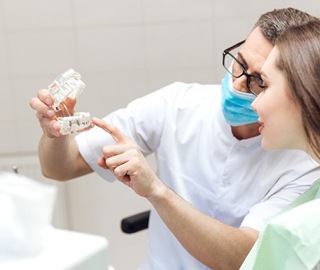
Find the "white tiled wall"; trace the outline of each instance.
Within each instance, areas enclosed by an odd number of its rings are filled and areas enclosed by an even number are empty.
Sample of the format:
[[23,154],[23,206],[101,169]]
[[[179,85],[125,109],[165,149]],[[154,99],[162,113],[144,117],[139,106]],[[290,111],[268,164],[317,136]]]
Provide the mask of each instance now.
[[[221,51],[239,40],[244,39],[261,13],[277,8],[289,6],[300,8],[320,17],[320,0],[271,0],[265,1],[243,0],[132,0],[128,1],[96,0],[0,0],[0,65],[1,111],[0,156],[4,158],[28,154],[36,155],[38,141],[41,133],[33,111],[29,108],[28,101],[40,89],[45,87],[60,73],[71,67],[80,72],[86,84],[85,92],[79,98],[77,106],[78,111],[89,111],[92,115],[101,116],[117,108],[124,106],[131,100],[175,81],[210,83],[219,83],[224,73],[221,63]],[[116,269],[134,270],[144,256],[144,244],[146,240],[146,232],[133,236],[125,236],[120,233],[119,224],[121,217],[149,207],[148,203],[134,195],[131,191],[117,183],[111,185],[93,175],[66,184],[66,196],[69,228],[77,230],[105,235],[111,242],[112,259]],[[125,253],[127,260],[121,259]]]

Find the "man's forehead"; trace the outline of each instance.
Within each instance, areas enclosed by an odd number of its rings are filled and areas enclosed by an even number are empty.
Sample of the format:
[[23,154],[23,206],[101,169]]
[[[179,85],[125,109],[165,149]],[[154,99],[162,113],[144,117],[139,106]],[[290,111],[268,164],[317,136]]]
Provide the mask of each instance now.
[[248,67],[248,72],[255,72],[260,73],[261,69],[262,66],[267,58],[273,47],[273,46],[263,35],[259,29],[260,28],[256,28],[256,29],[252,31],[246,40],[246,41],[240,50],[240,52]]

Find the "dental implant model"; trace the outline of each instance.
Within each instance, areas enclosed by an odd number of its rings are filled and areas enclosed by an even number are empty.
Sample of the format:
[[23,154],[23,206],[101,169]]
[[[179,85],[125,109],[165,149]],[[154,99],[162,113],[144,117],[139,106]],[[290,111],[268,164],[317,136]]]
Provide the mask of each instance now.
[[52,95],[54,99],[53,109],[54,109],[57,115],[57,120],[60,125],[60,132],[62,135],[78,133],[92,128],[93,124],[91,120],[90,113],[80,112],[75,113],[71,114],[68,109],[65,103],[64,103],[67,98],[72,98],[76,99],[83,91],[85,84],[81,81],[81,77],[79,73],[75,72],[73,69],[69,69],[64,73],[58,76],[48,87],[48,89]]

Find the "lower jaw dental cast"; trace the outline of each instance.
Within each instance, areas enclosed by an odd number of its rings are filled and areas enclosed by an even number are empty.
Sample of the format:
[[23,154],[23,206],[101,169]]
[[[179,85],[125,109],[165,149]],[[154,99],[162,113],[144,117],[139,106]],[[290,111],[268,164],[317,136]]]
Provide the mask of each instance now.
[[76,99],[83,91],[85,84],[81,80],[81,75],[73,70],[74,69],[70,69],[65,72],[57,77],[48,87],[48,89],[53,96],[54,100],[53,108],[57,115],[57,120],[60,125],[60,133],[63,135],[71,134],[75,134],[90,129],[94,126],[91,120],[90,113],[86,112],[76,112],[72,114],[69,111],[65,103],[67,98],[71,98]]

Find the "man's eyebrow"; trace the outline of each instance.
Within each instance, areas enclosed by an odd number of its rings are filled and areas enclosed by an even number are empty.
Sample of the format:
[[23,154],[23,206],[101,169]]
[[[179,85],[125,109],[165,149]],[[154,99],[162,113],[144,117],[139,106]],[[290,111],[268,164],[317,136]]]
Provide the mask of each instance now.
[[247,67],[248,65],[241,52],[238,52],[239,57],[242,64]]
[[[240,59],[239,60],[246,68],[247,69],[249,68],[247,63],[244,57],[241,52],[238,52],[238,55]],[[261,73],[255,71],[255,72],[252,73],[252,75],[260,76]]]

